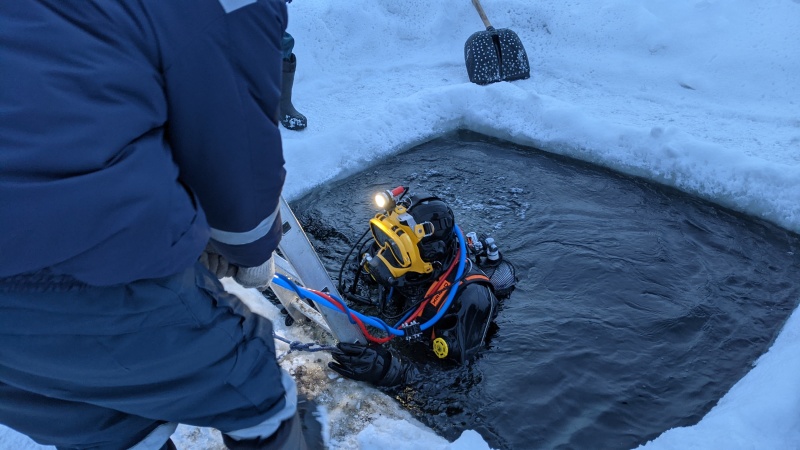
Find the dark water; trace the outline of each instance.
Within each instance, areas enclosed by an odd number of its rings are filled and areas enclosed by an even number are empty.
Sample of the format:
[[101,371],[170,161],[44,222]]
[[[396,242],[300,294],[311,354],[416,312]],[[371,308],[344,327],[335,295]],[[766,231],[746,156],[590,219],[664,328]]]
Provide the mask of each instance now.
[[462,231],[487,232],[497,239],[505,256],[515,263],[520,280],[516,291],[504,303],[488,347],[477,360],[464,367],[445,366],[421,357],[429,382],[393,394],[420,419],[452,441],[465,429],[476,429],[496,449],[630,449],[658,436],[667,429],[696,424],[766,350],[800,298],[800,236],[658,185],[585,164],[463,131],[425,144],[300,199],[293,205],[334,279],[349,248],[365,229],[375,210],[370,204],[373,193],[402,184],[438,195],[452,206]]

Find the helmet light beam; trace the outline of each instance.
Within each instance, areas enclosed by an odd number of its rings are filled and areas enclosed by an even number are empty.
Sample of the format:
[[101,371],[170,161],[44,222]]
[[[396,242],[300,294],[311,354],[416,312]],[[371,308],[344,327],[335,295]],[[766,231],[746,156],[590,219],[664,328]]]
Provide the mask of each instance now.
[[403,186],[398,186],[396,188],[379,193],[375,195],[374,200],[376,205],[381,209],[387,211],[391,210],[395,207],[400,196],[401,196],[406,192],[407,188]]

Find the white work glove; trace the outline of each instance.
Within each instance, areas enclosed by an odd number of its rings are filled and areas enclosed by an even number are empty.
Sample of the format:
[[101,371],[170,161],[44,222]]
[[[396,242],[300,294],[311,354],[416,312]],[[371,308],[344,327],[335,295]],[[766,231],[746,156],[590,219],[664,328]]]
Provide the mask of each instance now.
[[275,274],[275,268],[274,261],[270,255],[269,259],[259,266],[253,267],[239,267],[234,277],[235,281],[244,287],[249,288],[255,288],[261,291],[263,291],[267,289]]
[[237,271],[237,267],[229,263],[225,257],[215,251],[213,247],[209,244],[200,256],[199,261],[212,273],[219,279],[227,277],[232,277],[236,275]]

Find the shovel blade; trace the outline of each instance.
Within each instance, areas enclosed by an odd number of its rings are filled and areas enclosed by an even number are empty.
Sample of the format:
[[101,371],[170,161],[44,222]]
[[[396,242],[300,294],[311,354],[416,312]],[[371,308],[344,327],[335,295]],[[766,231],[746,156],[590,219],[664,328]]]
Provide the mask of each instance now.
[[485,31],[477,32],[470,36],[466,42],[464,50],[466,66],[470,81],[477,84],[483,85],[501,81],[511,81],[521,79],[526,79],[530,77],[530,69],[527,54],[518,36],[512,31],[508,29],[489,29]]

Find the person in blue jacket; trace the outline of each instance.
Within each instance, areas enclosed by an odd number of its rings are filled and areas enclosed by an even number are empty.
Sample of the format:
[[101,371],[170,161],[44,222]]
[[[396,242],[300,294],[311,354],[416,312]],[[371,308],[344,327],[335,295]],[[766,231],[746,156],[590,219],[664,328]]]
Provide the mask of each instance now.
[[285,175],[278,116],[282,63],[281,39],[288,21],[284,0],[121,0],[102,2],[75,0],[0,1],[0,288],[0,422],[43,444],[63,449],[174,449],[169,438],[178,423],[220,429],[229,448],[306,448],[298,422],[296,384],[277,364],[271,322],[250,312],[236,297],[225,293],[217,277],[231,274],[244,286],[265,289],[275,272],[271,256],[281,237],[279,202]]

